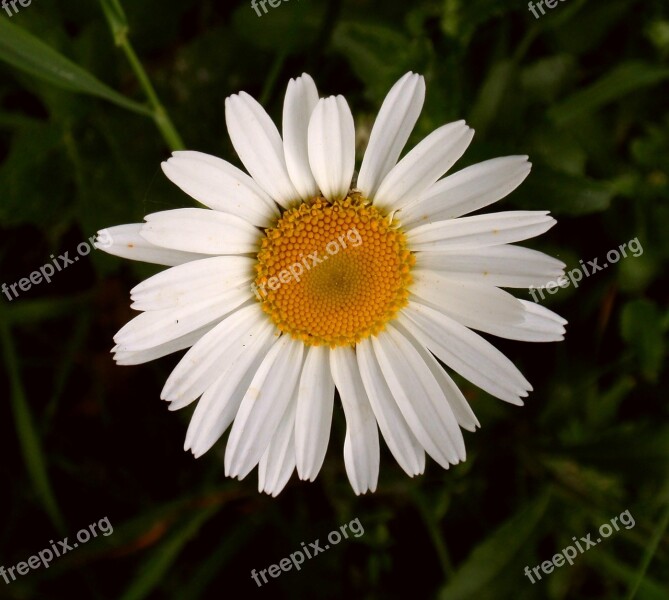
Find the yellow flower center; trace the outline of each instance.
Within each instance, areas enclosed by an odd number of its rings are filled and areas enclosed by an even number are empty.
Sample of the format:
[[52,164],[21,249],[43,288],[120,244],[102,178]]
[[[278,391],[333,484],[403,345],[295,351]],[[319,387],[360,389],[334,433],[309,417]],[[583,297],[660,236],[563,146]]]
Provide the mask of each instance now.
[[378,334],[407,302],[414,257],[407,248],[405,236],[395,221],[381,213],[358,194],[352,193],[343,200],[331,202],[319,197],[285,211],[274,227],[266,230],[257,258],[255,286],[255,293],[265,311],[280,330],[309,345],[328,345],[332,347],[356,343],[369,336]]

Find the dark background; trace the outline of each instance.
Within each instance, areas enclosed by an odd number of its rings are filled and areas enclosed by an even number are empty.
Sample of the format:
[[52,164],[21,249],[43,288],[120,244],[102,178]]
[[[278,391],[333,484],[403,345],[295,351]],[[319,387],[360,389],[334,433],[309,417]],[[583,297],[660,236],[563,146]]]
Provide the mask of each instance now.
[[[426,75],[427,103],[408,147],[442,123],[465,117],[478,133],[459,167],[503,154],[529,154],[535,168],[525,184],[495,208],[549,209],[559,225],[530,245],[560,258],[573,268],[637,237],[644,251],[551,296],[545,304],[569,319],[566,342],[542,345],[494,340],[535,386],[524,408],[511,407],[459,380],[483,427],[474,434],[465,433],[469,460],[447,472],[428,459],[426,475],[410,480],[383,448],[378,492],[358,498],[352,493],[343,469],[344,418],[337,404],[328,456],[315,484],[292,479],[277,500],[257,493],[255,471],[243,483],[223,478],[223,440],[198,461],[181,450],[191,409],[170,414],[158,394],[178,355],[137,367],[117,367],[109,355],[114,333],[130,318],[129,289],[157,269],[94,252],[13,301],[0,301],[2,365],[0,389],[1,565],[8,568],[107,515],[114,528],[113,536],[101,537],[0,589],[2,598],[214,598],[239,595],[272,598],[360,598],[529,599],[632,598],[658,600],[669,598],[669,439],[666,360],[669,241],[669,6],[664,0],[565,1],[535,20],[524,1],[454,0],[391,1],[287,0],[259,19],[248,2],[136,0],[124,1],[131,42],[186,146],[237,162],[224,126],[224,97],[243,89],[257,97],[278,121],[288,79],[307,71],[316,79],[321,95],[345,93],[355,116],[362,149],[385,92],[408,69]],[[144,104],[144,94],[121,49],[116,47],[100,3],[88,0],[35,0],[14,17],[0,11],[0,282],[14,283],[50,261],[49,254],[71,252],[102,227],[140,221],[148,212],[189,205],[191,200],[168,182],[158,167],[171,150],[151,119],[83,92],[81,80],[66,91],[33,41],[36,37],[124,96]],[[345,541],[259,589],[249,576],[358,517],[366,533]],[[524,572],[629,509],[636,522],[532,586]],[[16,28],[29,32],[28,61],[15,41]]]

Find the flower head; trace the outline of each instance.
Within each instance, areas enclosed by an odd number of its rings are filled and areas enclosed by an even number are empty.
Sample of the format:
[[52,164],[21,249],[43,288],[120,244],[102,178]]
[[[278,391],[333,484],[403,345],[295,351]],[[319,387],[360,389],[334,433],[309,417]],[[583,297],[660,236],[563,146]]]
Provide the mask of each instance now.
[[512,211],[463,217],[508,195],[531,171],[526,155],[496,158],[443,177],[469,146],[474,133],[462,120],[440,127],[399,159],[424,104],[425,86],[423,77],[409,72],[390,89],[375,122],[355,183],[355,122],[343,96],[320,99],[313,79],[306,74],[289,82],[284,105],[282,136],[263,108],[245,92],[226,99],[226,121],[231,140],[247,174],[224,160],[197,152],[176,152],[162,167],[168,178],[205,207],[173,210],[147,215],[144,222],[105,229],[105,250],[111,254],[171,267],[132,289],[133,308],[143,312],[116,333],[113,353],[118,364],[140,364],[190,347],[168,379],[161,394],[173,411],[198,400],[184,446],[200,457],[231,427],[224,458],[226,475],[242,478],[258,465],[259,489],[276,496],[296,469],[301,479],[313,480],[322,466],[329,438],[336,389],[342,402],[347,428],[343,454],[348,477],[356,494],[376,489],[379,466],[379,429],[392,455],[411,477],[424,471],[426,453],[444,468],[466,459],[461,427],[472,432],[479,424],[465,398],[437,359],[493,396],[517,405],[533,388],[513,364],[474,330],[514,340],[543,342],[563,339],[565,320],[543,307],[517,298],[502,289],[541,286],[563,274],[564,264],[539,252],[513,244],[546,232],[555,222],[546,211]]

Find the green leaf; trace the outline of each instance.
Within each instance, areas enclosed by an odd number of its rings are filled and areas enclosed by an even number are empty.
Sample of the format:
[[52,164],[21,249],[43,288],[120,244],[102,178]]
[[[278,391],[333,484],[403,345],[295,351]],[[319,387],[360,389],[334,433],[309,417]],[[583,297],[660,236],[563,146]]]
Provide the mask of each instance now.
[[221,541],[218,547],[201,563],[188,583],[184,593],[191,600],[205,597],[210,585],[248,541],[252,534],[252,530],[246,521],[242,520],[233,529],[227,529],[225,535],[221,537]]
[[669,21],[665,20],[658,20],[650,24],[647,31],[647,37],[656,48],[665,56],[669,54]]
[[507,13],[518,10],[514,2],[504,1],[491,2],[487,0],[443,0],[441,26],[445,34],[461,41],[463,45],[467,45],[475,32],[484,24]]
[[[293,1],[282,6],[263,19],[259,17],[251,7],[245,4],[238,7],[232,18],[235,30],[241,38],[256,48],[276,54],[284,53],[288,54],[304,51],[309,45],[317,43],[323,6]],[[271,19],[271,26],[267,25],[266,19]]]
[[411,69],[415,70],[427,55],[426,47],[417,40],[411,40],[400,31],[384,25],[360,22],[345,21],[338,24],[333,33],[332,44],[335,50],[346,58],[357,77],[366,84],[369,98],[377,102],[381,101],[395,82],[407,71]]
[[32,127],[37,127],[42,124],[40,120],[17,113],[0,112],[0,129],[17,130]]
[[490,70],[485,80],[470,114],[469,120],[476,131],[481,135],[485,135],[486,130],[498,116],[501,103],[506,96],[517,73],[517,65],[511,60],[502,60],[494,65]]
[[0,205],[0,226],[11,226],[24,223],[30,223],[45,226],[67,221],[71,215],[70,199],[71,187],[68,178],[67,164],[62,151],[62,131],[58,124],[50,121],[44,122],[37,121],[33,124],[26,123],[13,134],[10,149],[0,168],[0,188],[2,192],[2,201]]
[[538,127],[531,133],[531,146],[526,150],[535,162],[541,163],[559,173],[570,175],[581,178],[584,174],[588,158],[588,154],[584,150],[572,131],[565,129],[558,129],[547,124]]
[[656,381],[664,360],[665,352],[665,346],[664,337],[661,325],[661,315],[655,304],[648,300],[642,299],[627,303],[621,312],[621,334],[623,338],[634,350],[639,362],[641,370],[645,378],[651,381]]
[[148,116],[154,116],[148,107],[129,99],[107,86],[92,75],[31,34],[3,18],[0,22],[0,59],[18,69],[58,87],[70,91],[99,97],[131,111]]
[[141,567],[137,576],[122,596],[120,600],[140,600],[147,597],[163,580],[172,565],[185,545],[195,536],[203,524],[218,511],[220,505],[214,504],[192,512],[177,528],[155,551],[148,561]]
[[[585,561],[598,566],[607,580],[616,580],[627,585],[630,589],[634,587],[637,578],[636,574],[631,567],[605,552],[591,552],[585,554]],[[639,600],[666,600],[669,594],[669,589],[646,575],[639,580],[638,593]]]
[[0,342],[2,350],[4,364],[9,376],[10,386],[10,398],[16,431],[25,463],[36,494],[55,527],[61,532],[65,531],[64,521],[59,509],[48,475],[45,456],[28,402],[19,369],[16,350],[10,329],[6,319],[4,308],[0,308]]
[[522,509],[493,532],[488,538],[475,548],[450,582],[442,590],[439,597],[445,600],[462,600],[479,597],[477,595],[493,585],[497,577],[504,573],[516,556],[528,542],[541,520],[547,507],[549,496],[544,494]]
[[597,52],[607,35],[611,35],[611,31],[623,21],[628,18],[630,5],[636,0],[610,0],[601,3],[584,0],[572,0],[565,4],[560,3],[557,15],[553,12],[552,18],[546,22],[543,18],[540,22],[553,29],[557,44],[566,52],[575,56],[592,51]]
[[[634,579],[630,577],[629,594],[627,600],[633,600],[636,596],[637,592],[642,590],[643,584],[648,582],[647,571],[650,565],[664,535],[669,525],[669,503],[666,503],[658,524],[648,545],[647,546],[639,568]],[[668,590],[664,589],[665,599]]]
[[604,211],[609,207],[613,194],[607,185],[582,176],[565,174],[540,165],[535,167],[526,181],[513,195],[513,204],[519,207],[529,209],[543,208],[551,211],[557,215],[566,215],[575,216]]
[[90,300],[90,296],[86,294],[76,296],[71,296],[60,298],[48,298],[29,300],[21,300],[3,309],[3,316],[11,325],[30,324],[40,323],[44,321],[57,319],[74,314],[79,313],[86,305]]
[[659,83],[669,78],[669,69],[638,62],[628,62],[620,65],[590,86],[578,91],[549,110],[548,115],[557,125],[563,125],[578,117],[584,116],[595,111],[601,107],[630,93]]
[[520,80],[524,90],[534,98],[538,99],[545,103],[552,103],[567,81],[571,80],[576,69],[576,61],[573,56],[566,54],[557,54],[536,61],[523,69],[520,76]]
[[662,425],[640,427],[632,423],[609,429],[598,435],[591,435],[582,442],[571,446],[565,445],[562,449],[563,454],[580,464],[592,466],[600,470],[618,475],[624,474],[637,485],[639,481],[665,478],[669,465],[669,427]]

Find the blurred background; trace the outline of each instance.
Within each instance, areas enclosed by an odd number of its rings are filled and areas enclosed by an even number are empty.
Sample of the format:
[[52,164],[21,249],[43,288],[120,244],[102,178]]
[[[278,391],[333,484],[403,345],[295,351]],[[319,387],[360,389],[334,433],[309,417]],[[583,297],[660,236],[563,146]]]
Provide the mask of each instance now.
[[[191,205],[192,200],[165,179],[158,165],[180,144],[238,163],[224,126],[224,98],[242,89],[253,94],[278,122],[288,79],[309,71],[323,95],[344,93],[355,115],[361,151],[385,93],[407,69],[426,75],[426,105],[408,147],[445,122],[466,118],[477,132],[458,168],[499,155],[528,154],[535,166],[526,183],[494,209],[548,209],[559,225],[527,245],[561,258],[571,270],[637,237],[644,250],[553,294],[543,303],[570,321],[564,343],[534,345],[493,339],[535,386],[523,409],[505,404],[458,379],[482,426],[475,434],[465,433],[469,460],[445,472],[429,459],[425,475],[409,480],[383,446],[378,492],[358,498],[352,493],[343,466],[344,418],[338,403],[326,463],[316,483],[300,483],[295,474],[277,500],[257,493],[255,471],[243,482],[224,479],[222,461],[224,440],[198,461],[181,449],[192,408],[171,414],[158,395],[178,355],[135,367],[116,367],[109,354],[114,333],[131,317],[129,290],[158,268],[111,257],[96,250],[11,300],[1,294],[0,470],[1,492],[0,562],[6,569],[107,516],[114,530],[9,583],[0,580],[0,598],[193,599],[236,595],[284,598],[389,598],[494,599],[669,598],[669,448],[667,347],[669,279],[669,4],[664,0],[561,1],[537,19],[524,0],[285,0],[259,17],[249,1],[173,0],[37,0],[0,11],[0,283],[14,284],[63,253],[78,257],[78,247],[103,227],[139,221],[150,212]],[[258,589],[250,570],[261,570],[357,518],[365,530]],[[533,584],[523,572],[543,562],[628,509],[635,522]]]

